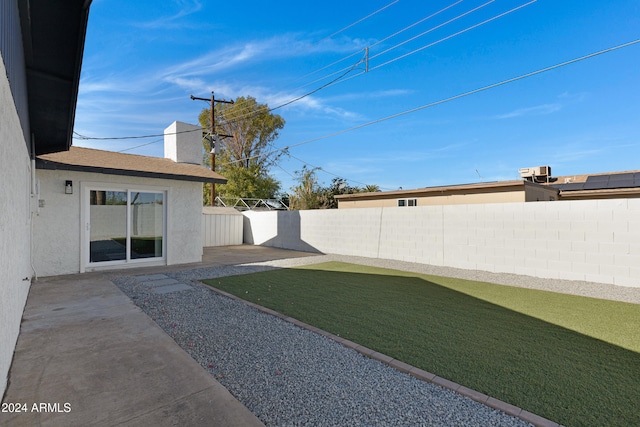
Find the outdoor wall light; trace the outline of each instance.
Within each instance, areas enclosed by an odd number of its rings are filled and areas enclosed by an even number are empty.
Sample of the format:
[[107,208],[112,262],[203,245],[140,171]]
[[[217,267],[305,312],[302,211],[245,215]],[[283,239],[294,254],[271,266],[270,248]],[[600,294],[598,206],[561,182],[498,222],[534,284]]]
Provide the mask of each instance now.
[[73,194],[73,185],[71,180],[66,180],[65,183],[65,194]]

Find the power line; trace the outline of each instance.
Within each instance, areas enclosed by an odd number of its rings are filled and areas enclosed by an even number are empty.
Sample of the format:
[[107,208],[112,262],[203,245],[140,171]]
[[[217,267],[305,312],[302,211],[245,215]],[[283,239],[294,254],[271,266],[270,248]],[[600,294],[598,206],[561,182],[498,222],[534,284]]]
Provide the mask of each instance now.
[[445,26],[462,18],[487,6],[496,1],[494,0],[489,0],[489,1],[470,10],[451,19],[417,35],[412,37],[385,50],[371,57],[373,59],[384,54],[393,50],[403,45],[421,37],[427,34]]
[[165,136],[166,135],[174,135],[202,131],[202,128],[196,129],[170,133],[154,134],[135,136],[113,137],[91,137],[82,135],[75,131],[73,133],[77,136],[76,139],[83,140],[117,140],[136,139],[140,139]]
[[[293,155],[289,154],[289,156],[297,160],[305,165],[310,166],[327,174],[330,175],[335,176],[333,177],[344,179],[345,181],[354,183],[366,186],[370,184],[347,178],[343,175],[339,175],[329,171],[322,167],[314,165],[299,158]],[[385,188],[383,189],[387,189],[391,190],[389,188]]]
[[[186,133],[202,131],[203,128],[196,129],[171,133],[154,134],[135,136],[113,137],[91,137],[82,135],[75,131],[73,132],[76,136],[76,139],[83,140],[117,140],[140,139],[170,135],[174,135]],[[272,108],[268,109],[268,112],[270,112],[291,104],[311,95],[337,82],[356,68],[363,61],[361,60],[355,64],[347,71],[337,78],[305,94]],[[255,112],[249,112],[243,115],[233,117],[233,120],[237,120],[249,117],[257,113]],[[158,140],[150,143],[130,148],[132,149],[158,142]],[[229,120],[220,122],[219,124],[224,124],[229,123]]]
[[478,27],[493,21],[507,15],[512,13],[520,9],[530,5],[536,2],[538,0],[532,0],[529,2],[521,5],[486,20],[460,31],[446,37],[435,42],[426,45],[381,64],[374,67],[370,68],[370,71],[387,65],[391,63],[433,46],[447,40],[467,32]]
[[[372,17],[400,1],[401,0],[395,0],[390,3],[364,17],[321,39],[314,44],[316,44],[334,36]],[[153,134],[136,136],[114,137],[91,137],[80,134],[74,131],[73,133],[77,136],[77,139],[84,140],[115,140],[140,139],[163,136],[166,134]],[[269,110],[270,111],[283,107],[306,97],[336,82],[340,77],[339,78],[321,87],[285,103],[279,106]],[[185,131],[168,134],[165,135],[174,135],[178,134],[199,131],[197,130],[188,130],[190,131]],[[349,57],[354,56],[359,52],[356,52]],[[354,67],[361,63],[363,61],[359,61]],[[138,148],[138,147],[133,147],[130,149]]]
[[[358,67],[364,60],[368,61],[392,50],[404,44],[471,13],[495,1],[496,0],[492,0],[482,5],[455,17],[448,21],[396,45],[388,49],[369,58],[362,59],[351,66],[330,74],[305,85],[303,87],[327,78],[336,74],[343,72],[340,76],[311,91],[268,110],[270,112],[291,104],[298,101],[332,85],[357,77],[365,73],[365,71],[352,76],[344,78],[350,73]],[[382,67],[419,51],[435,45],[508,14],[537,1],[533,0],[528,3],[517,7],[480,23],[474,25],[454,34],[446,37],[369,69],[369,71]],[[153,134],[137,136],[111,137],[90,137],[82,135],[74,131],[78,138],[82,140],[116,140],[139,139],[163,136],[166,134]],[[464,0],[459,0],[442,9],[396,32],[371,46],[374,46],[399,34],[414,26],[427,20],[458,4]],[[235,120],[250,117],[257,113],[247,110],[247,113],[233,118]],[[196,129],[168,134],[166,135],[172,135],[200,131],[200,129]],[[373,13],[380,12],[398,1],[397,0]],[[350,25],[350,27],[373,15],[372,14]],[[359,51],[345,58],[355,56]],[[229,123],[229,120],[219,123],[224,124]]]
[[325,40],[326,40],[335,36],[360,23],[372,17],[393,5],[399,2],[401,0],[395,0],[390,3],[362,18],[333,33],[330,35],[323,38],[315,43],[318,44]]
[[[403,32],[440,14],[463,1],[464,0],[459,0],[443,8],[438,11],[427,16],[399,30],[392,34],[385,37],[369,46],[370,49],[402,33]],[[315,71],[309,73],[299,78],[298,80],[311,75],[328,68],[354,56],[363,51],[362,49],[349,55]],[[348,68],[344,68],[334,72],[323,77],[321,77],[296,88],[299,89],[310,85],[316,83],[343,71]]]
[[[442,38],[402,55],[375,66],[368,69],[371,71],[383,67],[418,52],[441,43],[459,35],[463,34],[471,30],[479,27],[499,18],[507,15],[536,2],[538,0],[533,0],[529,2],[516,7],[479,23],[473,25],[455,33]],[[347,81],[364,73],[360,73],[343,80],[343,81]],[[370,58],[371,59],[380,56],[382,52]],[[428,30],[420,35],[421,36],[432,30]],[[457,18],[457,17],[447,22],[447,23],[451,22]],[[488,3],[487,3],[479,7],[485,7]],[[407,42],[406,41],[396,46],[396,47]],[[477,9],[467,12],[467,14],[478,9]],[[384,53],[388,52],[391,49],[387,49]],[[445,24],[442,24],[436,28],[440,27]],[[415,39],[415,38],[409,40],[409,41]]]
[[[266,111],[269,113],[276,110],[284,107],[298,101],[315,93],[325,88],[334,84],[343,78],[357,67],[363,61],[361,60],[355,64],[345,72],[341,75],[333,80],[317,88],[300,96],[283,103],[275,107],[270,108]],[[223,125],[231,122],[250,117],[258,113],[254,111],[250,111],[247,109],[248,112],[243,115],[241,111],[239,116],[234,116],[223,121],[219,124]]]
[[[373,125],[445,103],[481,92],[531,77],[553,70],[575,63],[601,55],[640,43],[640,39],[625,43],[596,52],[541,69],[479,88],[423,105],[378,119],[355,126],[318,137],[314,138],[274,150],[275,151],[283,151],[295,147],[307,144],[339,135]],[[252,156],[252,157],[229,162],[225,164],[229,164],[260,156]],[[263,155],[269,155],[274,152],[268,152]]]
[[163,141],[163,139],[159,139],[154,141],[153,141],[143,144],[125,149],[118,151],[119,153],[127,151],[129,151],[145,146],[153,144],[158,142]]
[[[524,7],[534,3],[538,0],[533,0],[527,3],[526,3],[481,22],[466,28],[451,35],[447,36],[395,58],[392,59],[382,64],[370,68],[366,71],[353,75],[338,82],[334,82],[333,84],[342,83],[357,77],[371,71],[382,67],[430,47],[431,47],[483,25],[506,15],[514,12]],[[462,14],[455,17],[444,23],[430,29],[420,34],[402,42],[382,52],[369,57],[369,60],[373,59],[398,47],[437,29],[490,4],[496,0],[492,0],[488,2]],[[322,80],[326,77],[314,80],[312,83]]]
[[[284,104],[269,110],[272,111],[294,102],[319,91],[338,82],[347,74],[355,69],[360,64],[368,59],[360,59],[356,64],[346,67],[305,84],[293,90],[302,88],[326,79],[333,76],[345,72],[341,76],[325,84],[319,88]],[[413,23],[378,41],[370,46],[368,47],[373,47],[419,24],[440,14],[463,1],[464,0],[459,0]],[[359,50],[317,70],[309,73],[299,78],[298,80],[310,75],[314,74],[353,57],[363,52],[363,50]],[[466,13],[453,19],[455,20],[467,14]],[[350,78],[358,76],[364,73],[360,73]],[[394,3],[391,3],[385,7],[386,8]],[[490,3],[496,0],[491,0]]]
[[407,26],[384,38],[378,41],[370,46],[368,47],[373,47],[386,41],[424,22],[436,16],[457,5],[461,3],[464,0],[459,0],[441,9],[436,12],[431,14]]
[[[272,111],[295,102],[320,90],[342,81],[346,81],[359,76],[365,73],[389,64],[419,51],[440,43],[470,30],[478,27],[536,2],[538,0],[533,0],[529,2],[467,28],[454,34],[427,45],[377,66],[348,78],[344,78],[348,74],[355,69],[356,66],[363,62],[362,60],[348,68],[344,68],[319,79],[314,80],[311,84],[344,71],[344,73],[337,78],[325,84],[319,88],[272,109],[268,111]],[[402,42],[371,57],[364,59],[368,61],[375,58],[396,48],[459,19],[482,8],[496,1],[491,0],[483,4],[451,19],[420,34]],[[463,0],[453,3],[448,6],[393,34],[385,39],[386,40],[428,19],[441,13],[462,1]],[[239,119],[247,116],[241,116],[233,119]],[[355,56],[353,54],[348,57]]]

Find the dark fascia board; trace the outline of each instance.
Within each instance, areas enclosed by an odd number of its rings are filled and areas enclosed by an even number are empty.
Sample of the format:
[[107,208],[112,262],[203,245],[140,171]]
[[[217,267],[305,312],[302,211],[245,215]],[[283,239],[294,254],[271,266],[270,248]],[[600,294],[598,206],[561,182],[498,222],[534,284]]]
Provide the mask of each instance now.
[[183,175],[168,174],[157,172],[151,172],[131,170],[104,168],[88,166],[71,165],[36,159],[36,169],[49,170],[60,170],[113,175],[149,178],[174,180],[196,182],[223,184],[227,183],[227,179],[220,179]]
[[86,31],[91,0],[18,0],[25,56],[30,123],[31,131],[33,135],[36,155],[68,150],[71,144]]

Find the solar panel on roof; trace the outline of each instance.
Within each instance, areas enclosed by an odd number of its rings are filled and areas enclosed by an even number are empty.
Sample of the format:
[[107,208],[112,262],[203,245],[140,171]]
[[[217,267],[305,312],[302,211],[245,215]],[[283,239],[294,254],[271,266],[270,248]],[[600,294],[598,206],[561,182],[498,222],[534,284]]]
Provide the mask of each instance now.
[[640,173],[623,173],[621,174],[609,174],[605,175],[589,176],[584,184],[583,190],[613,189],[618,188],[630,188],[640,186]]
[[599,189],[608,188],[608,180],[606,181],[589,181],[588,179],[588,181],[584,183],[584,185],[583,189],[588,190],[595,190]]
[[610,175],[598,175],[596,176],[588,176],[586,180],[586,182],[603,182],[601,181],[607,182],[609,179]]
[[631,179],[621,180],[609,181],[607,188],[628,188],[636,186],[635,185],[634,180],[632,177]]
[[610,177],[609,181],[626,181],[630,179],[633,180],[634,178],[634,174],[632,173],[625,173],[623,174],[618,174],[610,175]]

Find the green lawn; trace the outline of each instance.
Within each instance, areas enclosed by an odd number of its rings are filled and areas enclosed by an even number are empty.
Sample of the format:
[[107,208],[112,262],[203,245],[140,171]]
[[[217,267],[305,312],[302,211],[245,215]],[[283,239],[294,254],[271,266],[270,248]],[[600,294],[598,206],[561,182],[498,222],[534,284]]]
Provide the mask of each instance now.
[[568,426],[640,426],[640,305],[547,292],[334,262],[304,267],[206,280],[207,284],[313,325],[450,380]]

